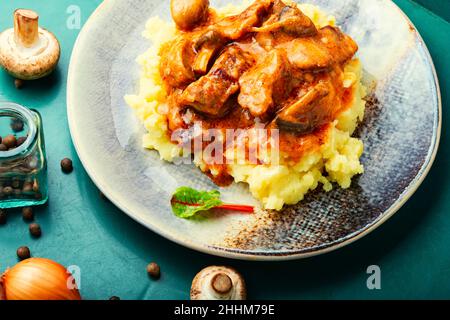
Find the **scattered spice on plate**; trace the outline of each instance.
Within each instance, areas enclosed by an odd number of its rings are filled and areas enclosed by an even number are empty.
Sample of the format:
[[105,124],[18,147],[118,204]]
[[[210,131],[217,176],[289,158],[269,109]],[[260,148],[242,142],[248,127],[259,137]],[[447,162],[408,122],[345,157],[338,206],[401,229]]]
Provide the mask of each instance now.
[[23,220],[28,221],[33,221],[34,219],[34,215],[33,211],[31,207],[26,207],[22,208],[22,214]]
[[31,257],[31,253],[29,248],[26,246],[22,246],[17,249],[17,255],[20,260],[24,260],[29,258]]
[[72,160],[68,158],[65,158],[61,160],[61,167],[63,172],[66,173],[71,173],[73,170],[73,165]]
[[154,262],[151,262],[151,263],[147,265],[147,272],[152,278],[156,279],[160,278],[160,269],[159,265]]
[[7,222],[7,214],[5,210],[1,209],[0,210],[0,225],[5,225]]
[[36,223],[31,223],[29,226],[29,230],[31,235],[36,238],[40,237],[42,233],[42,231],[40,225]]

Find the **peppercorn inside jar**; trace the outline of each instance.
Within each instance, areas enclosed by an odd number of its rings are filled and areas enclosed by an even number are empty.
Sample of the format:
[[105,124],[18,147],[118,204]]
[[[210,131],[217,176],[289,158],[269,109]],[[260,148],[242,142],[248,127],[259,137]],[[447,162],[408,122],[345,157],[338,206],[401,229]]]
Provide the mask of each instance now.
[[6,102],[0,102],[0,208],[9,208],[30,206],[43,204],[48,200],[47,181],[47,165],[41,115],[37,111],[26,108],[17,104]]

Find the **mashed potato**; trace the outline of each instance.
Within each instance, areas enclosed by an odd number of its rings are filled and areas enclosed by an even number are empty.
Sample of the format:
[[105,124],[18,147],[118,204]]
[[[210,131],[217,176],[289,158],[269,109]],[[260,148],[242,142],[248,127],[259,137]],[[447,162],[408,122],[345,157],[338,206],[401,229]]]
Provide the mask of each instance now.
[[[279,210],[286,204],[295,204],[302,200],[307,192],[316,189],[321,183],[324,190],[328,191],[332,190],[332,183],[336,183],[343,188],[348,188],[354,175],[363,173],[364,169],[359,160],[363,150],[363,144],[361,140],[351,137],[358,123],[364,118],[365,103],[362,99],[365,95],[365,90],[361,83],[361,63],[356,59],[346,64],[344,86],[353,89],[353,101],[350,107],[340,115],[328,130],[325,141],[320,148],[305,155],[296,163],[285,163],[282,156],[278,165],[229,164],[229,170],[235,181],[247,183],[253,196],[260,200],[264,208]],[[143,36],[152,42],[151,48],[137,59],[142,68],[138,94],[125,96],[126,102],[135,110],[137,115],[144,125],[147,131],[143,138],[143,148],[158,150],[162,160],[173,161],[182,155],[182,149],[169,140],[167,120],[166,116],[168,108],[166,102],[166,97],[159,72],[160,58],[158,54],[162,45],[176,36],[175,24],[164,21],[157,17],[152,17],[147,23]],[[334,17],[327,15],[317,7],[307,4],[300,4],[300,9],[319,27],[336,24]],[[248,6],[249,2],[245,1],[242,6],[229,5],[217,11],[222,16],[238,14]],[[201,163],[196,164],[202,168]]]

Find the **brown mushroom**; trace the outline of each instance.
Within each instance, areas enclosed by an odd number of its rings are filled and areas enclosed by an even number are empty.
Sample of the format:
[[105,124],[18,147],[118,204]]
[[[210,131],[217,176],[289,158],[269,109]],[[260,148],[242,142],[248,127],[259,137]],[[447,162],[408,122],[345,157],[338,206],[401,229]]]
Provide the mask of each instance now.
[[232,268],[223,266],[210,266],[200,271],[195,277],[192,283],[190,294],[191,300],[245,300],[247,295],[245,282],[242,276],[237,271]]
[[209,0],[171,0],[171,11],[172,17],[178,27],[183,30],[188,30],[192,29],[208,16],[207,15],[209,4]]
[[39,27],[38,22],[39,17],[37,13],[33,11],[25,9],[19,9],[14,12],[14,28],[8,29],[0,34],[0,64],[13,76],[18,79],[25,80],[34,80],[48,75],[54,70],[58,62],[60,55],[60,46],[58,41],[52,33],[44,29]]

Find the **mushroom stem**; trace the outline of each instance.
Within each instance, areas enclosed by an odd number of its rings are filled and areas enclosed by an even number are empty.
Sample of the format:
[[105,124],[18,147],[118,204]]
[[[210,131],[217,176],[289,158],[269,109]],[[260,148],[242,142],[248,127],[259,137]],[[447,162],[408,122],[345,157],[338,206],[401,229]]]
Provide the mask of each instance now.
[[37,13],[31,10],[23,9],[17,9],[14,13],[14,30],[15,38],[16,42],[28,48],[33,46],[38,40],[39,36],[39,30],[38,21],[39,17]]
[[225,294],[229,293],[233,286],[232,280],[231,279],[227,274],[223,273],[218,273],[213,277],[211,281],[211,285],[215,292],[219,294]]

